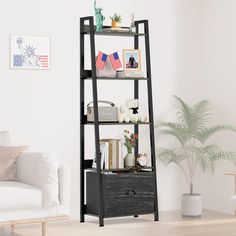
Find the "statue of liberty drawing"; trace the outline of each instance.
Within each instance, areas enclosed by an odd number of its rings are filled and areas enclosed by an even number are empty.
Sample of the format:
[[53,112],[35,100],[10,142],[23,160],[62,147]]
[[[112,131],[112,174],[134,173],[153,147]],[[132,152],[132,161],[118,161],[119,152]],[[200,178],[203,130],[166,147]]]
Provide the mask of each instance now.
[[35,51],[36,49],[34,46],[29,44],[24,46],[22,37],[18,37],[16,41],[18,50],[18,53],[15,53],[13,56],[13,63],[14,67],[27,67],[31,68],[38,67],[40,68],[41,67],[40,56],[36,55]]

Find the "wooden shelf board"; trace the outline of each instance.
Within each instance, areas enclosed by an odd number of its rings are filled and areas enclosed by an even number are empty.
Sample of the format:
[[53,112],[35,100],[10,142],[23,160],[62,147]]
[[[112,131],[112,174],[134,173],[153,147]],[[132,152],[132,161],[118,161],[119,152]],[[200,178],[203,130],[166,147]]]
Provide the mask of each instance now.
[[[147,80],[150,78],[142,77],[125,77],[121,78],[113,77],[115,78],[109,77],[96,77],[97,80],[110,80],[108,81],[112,80],[121,81],[138,80]],[[81,78],[84,80],[92,80],[92,77],[84,77],[86,78]]]
[[[126,32],[112,31],[108,31],[96,32],[96,27],[95,25],[93,32],[95,35],[102,36],[115,36],[128,37],[141,36],[145,36],[148,34],[142,33],[134,33]],[[81,33],[86,34],[90,34],[90,29],[89,25],[86,25],[85,24],[83,32],[82,30]],[[108,26],[103,26],[103,29],[109,29],[112,27]],[[129,27],[121,27],[121,29],[129,29]]]
[[[136,172],[149,171],[153,170],[153,167],[141,167],[143,168],[139,167],[141,168],[126,168],[118,169],[120,168],[112,169],[101,169],[102,174],[103,173],[109,172],[113,172],[120,173],[118,172],[125,173],[127,172],[128,173],[135,171]],[[84,170],[87,170],[97,172],[97,169],[95,168],[87,168]]]
[[[145,122],[131,123],[132,122],[128,123],[124,123],[126,122],[121,123],[117,122],[99,122],[99,125],[121,125],[119,126],[126,125],[147,125],[151,123],[149,122]],[[96,123],[92,122],[84,122],[84,125],[93,125]]]

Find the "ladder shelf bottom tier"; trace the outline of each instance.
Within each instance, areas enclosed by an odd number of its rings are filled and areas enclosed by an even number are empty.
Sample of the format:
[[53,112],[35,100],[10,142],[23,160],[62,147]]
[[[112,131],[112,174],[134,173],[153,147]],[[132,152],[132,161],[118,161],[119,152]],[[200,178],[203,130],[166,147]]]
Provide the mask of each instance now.
[[[121,168],[105,169],[101,169],[101,173],[115,173],[119,174],[128,173],[136,173],[145,172],[149,172],[154,170],[154,168],[150,166],[143,167],[139,166],[135,166],[137,167],[129,167]],[[98,171],[97,168],[93,168],[92,166],[93,162],[93,159],[87,159],[85,160],[84,161],[84,170],[89,171],[96,172]]]
[[[103,174],[102,177],[103,207],[104,213],[104,217],[110,217],[129,216],[136,215],[149,214],[154,213],[155,189],[154,172],[138,172],[140,173],[109,175]],[[98,197],[99,191],[97,183],[97,172],[87,172],[86,175],[87,186],[86,191],[87,201],[86,208],[86,214],[89,214],[97,216],[99,215],[99,202]]]
[[[123,168],[107,169],[101,169],[101,173],[108,173],[106,174],[113,173],[121,174],[124,173],[134,173],[145,172],[149,172],[153,170],[153,167],[136,167],[134,168]],[[97,169],[95,168],[87,168],[84,170],[90,171],[97,172]]]

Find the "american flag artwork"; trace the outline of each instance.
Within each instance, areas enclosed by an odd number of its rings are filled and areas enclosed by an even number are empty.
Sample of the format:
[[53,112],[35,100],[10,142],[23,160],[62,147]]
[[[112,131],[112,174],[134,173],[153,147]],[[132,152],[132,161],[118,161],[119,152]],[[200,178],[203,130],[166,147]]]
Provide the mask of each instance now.
[[117,52],[114,53],[110,55],[109,56],[113,69],[116,70],[122,67],[122,66],[119,56]]
[[50,69],[50,37],[48,36],[29,36],[15,35],[11,35],[11,54],[10,58],[11,62],[11,68],[14,69],[40,69],[45,70]]
[[39,57],[41,65],[43,68],[47,68],[48,66],[48,56],[46,55],[40,55]]

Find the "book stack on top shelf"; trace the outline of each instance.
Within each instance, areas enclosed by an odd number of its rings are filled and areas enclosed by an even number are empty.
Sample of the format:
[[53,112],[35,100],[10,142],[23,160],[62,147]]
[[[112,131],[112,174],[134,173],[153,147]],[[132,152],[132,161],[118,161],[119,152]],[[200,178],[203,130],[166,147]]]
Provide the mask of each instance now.
[[[116,169],[123,169],[124,167],[123,147],[123,141],[119,139],[104,139],[100,140],[100,145],[101,165],[101,169],[111,170]],[[92,166],[93,168],[97,168],[96,159],[98,158],[94,158],[93,164]]]

